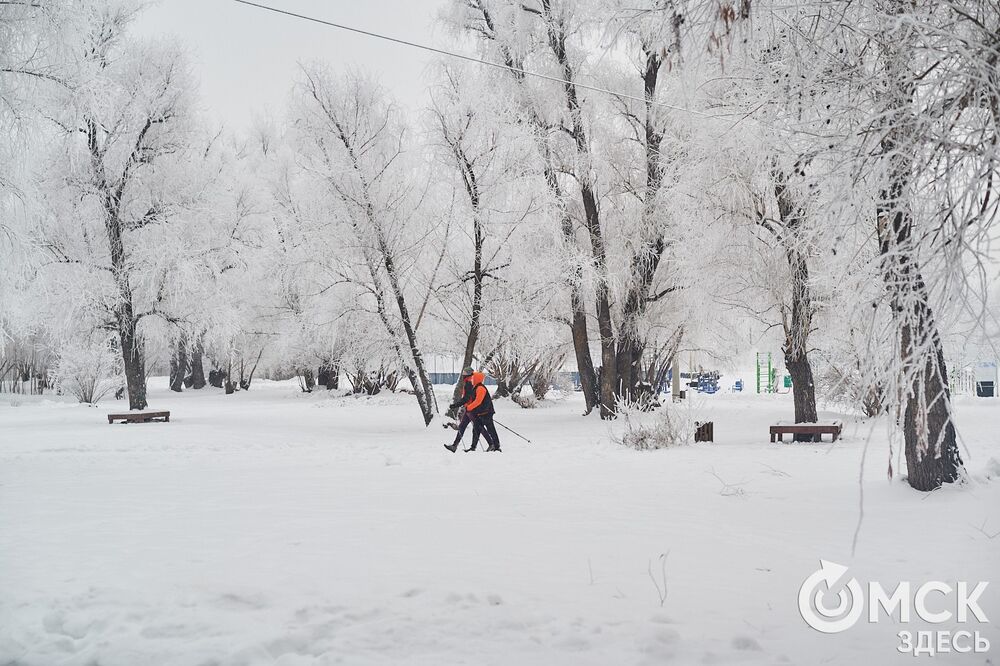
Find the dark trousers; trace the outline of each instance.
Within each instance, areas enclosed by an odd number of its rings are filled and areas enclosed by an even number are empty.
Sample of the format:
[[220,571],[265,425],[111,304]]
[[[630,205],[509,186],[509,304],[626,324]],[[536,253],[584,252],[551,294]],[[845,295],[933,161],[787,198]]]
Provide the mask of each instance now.
[[475,416],[473,423],[473,448],[481,432],[490,448],[500,449],[500,442],[493,419],[493,414]]
[[[463,412],[463,414],[457,426],[457,434],[454,443],[456,445],[461,442],[467,427],[472,421],[468,414]],[[473,430],[473,438],[470,450],[476,450],[480,436],[480,432],[474,425]]]

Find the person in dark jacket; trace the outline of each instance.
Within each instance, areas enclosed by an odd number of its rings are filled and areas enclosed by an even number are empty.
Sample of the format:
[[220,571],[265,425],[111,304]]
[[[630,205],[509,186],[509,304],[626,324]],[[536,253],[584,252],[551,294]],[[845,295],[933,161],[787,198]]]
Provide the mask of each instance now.
[[[468,426],[472,421],[471,417],[466,413],[463,406],[457,423],[449,424],[448,427],[454,428],[458,432],[452,445],[445,445],[445,448],[452,452],[456,452],[458,446],[461,441]],[[473,439],[470,448],[464,450],[464,452],[470,452],[476,450],[480,437],[480,433],[474,427],[473,432]]]
[[[464,368],[461,378],[464,383],[462,396],[450,408],[456,408],[464,404],[465,412],[463,418],[463,423],[467,419],[473,424],[473,446],[466,452],[475,450],[480,434],[485,439],[488,445],[487,451],[501,452],[499,438],[493,421],[494,409],[489,391],[484,385],[485,375],[480,372],[475,372],[470,368]],[[460,422],[459,429],[459,434],[452,446],[445,445],[450,451],[455,452],[464,430]]]
[[[459,379],[462,392],[457,400],[449,406],[449,411],[460,409],[459,419],[457,423],[450,426],[457,430],[456,438],[451,445],[444,445],[445,448],[452,452],[456,452],[457,448],[463,437],[467,427],[472,421],[472,417],[463,405],[474,398],[474,387],[471,380],[474,370],[470,367],[465,367]],[[474,428],[472,446],[468,449],[464,449],[464,452],[475,451],[480,437],[480,432]]]

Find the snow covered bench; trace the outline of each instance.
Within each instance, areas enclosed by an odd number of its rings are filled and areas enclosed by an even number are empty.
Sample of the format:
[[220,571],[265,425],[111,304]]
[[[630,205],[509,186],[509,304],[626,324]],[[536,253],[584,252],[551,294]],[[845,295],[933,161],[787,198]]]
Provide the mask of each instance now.
[[169,422],[170,411],[131,411],[123,413],[113,413],[108,415],[108,419],[109,425],[119,420],[123,423],[140,423],[154,421],[160,421]]
[[770,441],[773,443],[777,441],[783,442],[783,434],[800,435],[808,435],[812,436],[812,441],[821,443],[823,434],[831,434],[832,442],[836,442],[842,431],[842,425],[839,421],[831,424],[814,424],[807,423],[776,425],[770,426]]

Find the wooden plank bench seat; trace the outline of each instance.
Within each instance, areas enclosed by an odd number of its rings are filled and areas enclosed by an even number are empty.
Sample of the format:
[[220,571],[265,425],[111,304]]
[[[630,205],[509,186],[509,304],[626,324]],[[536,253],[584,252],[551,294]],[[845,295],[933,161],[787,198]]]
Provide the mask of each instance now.
[[155,421],[160,421],[169,422],[170,411],[132,411],[130,412],[108,414],[108,423],[111,424],[117,421],[124,423],[141,423]]
[[795,424],[782,424],[770,426],[770,440],[772,443],[777,441],[782,442],[784,434],[799,435],[811,435],[814,442],[822,442],[822,434],[831,434],[833,442],[836,442],[842,431],[842,425],[839,421],[831,424],[803,423]]

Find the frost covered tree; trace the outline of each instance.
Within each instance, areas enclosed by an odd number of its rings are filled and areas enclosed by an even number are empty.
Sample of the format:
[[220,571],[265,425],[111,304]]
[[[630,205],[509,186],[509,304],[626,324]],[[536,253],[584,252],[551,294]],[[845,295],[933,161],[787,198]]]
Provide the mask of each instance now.
[[286,365],[300,377],[303,390],[311,390],[322,373],[327,388],[334,388],[341,363],[348,306],[352,296],[342,283],[340,270],[349,260],[344,254],[340,234],[330,233],[335,215],[326,204],[327,199],[304,168],[296,163],[296,157],[288,137],[279,137],[267,151],[273,156],[274,166],[268,175],[273,225],[265,259],[273,290],[268,300],[274,304],[268,316],[278,333],[275,341],[281,364]]
[[[650,309],[677,290],[661,263],[669,244],[670,204],[664,193],[665,178],[681,164],[674,159],[682,150],[671,142],[664,147],[672,118],[664,102],[663,74],[679,66],[685,14],[670,2],[666,22],[659,17],[664,3],[639,3],[639,7],[611,3],[544,1],[522,3],[471,0],[453,2],[452,24],[480,39],[485,53],[507,66],[506,85],[512,88],[510,111],[533,132],[552,197],[559,202],[566,248],[574,345],[588,410],[599,405],[602,418],[613,418],[619,401],[634,399],[649,338]],[[600,342],[600,373],[593,370],[587,325],[585,286],[591,286],[594,318]],[[613,60],[600,57],[609,45],[627,54],[635,66],[634,75],[619,77]],[[593,92],[594,79],[627,95]],[[604,39],[600,32],[607,27],[624,37]],[[528,76],[525,69],[551,78],[543,82]],[[620,121],[607,121],[611,106],[620,114]]]
[[967,295],[966,266],[982,253],[990,222],[995,216],[997,60],[996,30],[1000,22],[997,6],[987,2],[887,2],[830,2],[789,6],[776,3],[754,3],[753,39],[775,35],[797,47],[782,54],[787,72],[806,82],[792,80],[783,87],[807,92],[793,107],[801,113],[796,124],[785,123],[788,135],[799,145],[813,145],[799,155],[826,162],[851,178],[822,181],[820,201],[837,230],[830,238],[840,240],[867,224],[877,248],[868,267],[844,260],[854,273],[842,273],[841,279],[863,285],[878,278],[885,288],[871,303],[855,297],[846,316],[858,324],[870,318],[863,307],[884,308],[890,316],[872,321],[889,323],[888,330],[871,329],[876,342],[869,357],[869,382],[898,414],[902,427],[909,483],[921,491],[961,478],[961,462],[956,439],[941,332],[941,313],[950,318]]
[[130,409],[146,409],[146,374],[142,324],[145,319],[161,313],[158,276],[147,268],[155,263],[157,227],[169,222],[174,202],[170,172],[187,141],[190,86],[185,60],[177,50],[167,46],[129,43],[123,35],[135,11],[126,5],[111,5],[92,9],[80,49],[78,68],[62,107],[50,110],[50,117],[62,132],[50,158],[51,169],[45,184],[51,194],[50,218],[40,231],[43,246],[59,263],[84,267],[91,295],[89,300],[96,305],[94,325],[115,330],[123,361]]
[[743,222],[750,222],[749,243],[730,254],[735,262],[748,268],[743,275],[729,277],[737,286],[727,299],[766,324],[780,329],[785,368],[791,376],[795,423],[817,422],[816,380],[811,355],[822,307],[830,292],[829,275],[816,270],[841,252],[843,257],[851,256],[850,248],[845,247],[843,221],[830,211],[837,209],[833,193],[850,185],[838,171],[840,156],[831,151],[830,137],[844,135],[846,120],[831,121],[829,103],[845,92],[830,61],[812,53],[810,58],[798,57],[808,46],[794,28],[779,28],[759,28],[752,43],[727,59],[727,70],[736,83],[711,83],[706,94],[714,108],[732,108],[744,116],[743,132],[734,136],[724,130],[727,120],[713,120],[720,138],[714,161],[729,175],[707,191],[725,217],[735,221],[737,234]]
[[[0,155],[4,158],[0,167],[0,191],[15,192],[20,189],[16,183],[25,177],[23,170],[28,163],[26,153],[37,146],[31,142],[39,127],[40,116],[59,93],[64,91],[72,73],[72,49],[80,25],[79,16],[86,12],[86,6],[76,7],[63,3],[44,3],[15,0],[0,4],[0,131]],[[0,222],[1,231],[6,223]]]
[[[166,349],[170,360],[172,389],[203,388],[207,382],[205,362],[215,359],[216,371],[228,365],[233,354],[229,342],[239,336],[233,329],[256,330],[262,327],[254,318],[258,308],[268,304],[266,286],[271,283],[263,279],[264,230],[270,211],[262,192],[266,159],[252,141],[226,136],[219,130],[194,134],[183,154],[187,167],[182,173],[173,175],[176,196],[169,225],[163,225],[155,240],[160,252],[153,267],[160,276],[157,292],[158,310],[164,325],[154,328],[155,338],[147,337],[157,350]],[[246,352],[255,357],[260,351],[255,348]]]
[[995,190],[1000,154],[997,150],[1000,125],[1000,7],[990,2],[953,3],[884,1],[875,3],[872,27],[866,41],[873,53],[870,69],[873,86],[871,125],[875,139],[868,165],[879,186],[875,218],[886,296],[893,320],[908,481],[917,490],[931,490],[960,478],[963,470],[956,437],[941,333],[933,302],[935,291],[945,296],[962,294],[964,253],[981,249],[999,209]]
[[74,7],[59,3],[38,3],[25,0],[0,3],[0,263],[4,267],[0,274],[0,349],[21,346],[11,342],[10,337],[30,335],[32,315],[30,301],[23,298],[26,289],[24,280],[30,279],[30,268],[35,259],[30,241],[30,220],[36,211],[33,205],[35,183],[31,175],[32,155],[41,148],[44,127],[43,114],[65,89],[71,71],[69,55],[76,25]]
[[[445,238],[451,260],[451,279],[435,288],[444,319],[456,321],[465,333],[462,367],[472,366],[485,320],[499,323],[494,311],[508,292],[496,283],[516,281],[528,270],[545,272],[525,265],[524,259],[535,254],[522,246],[524,226],[541,223],[538,214],[544,196],[536,197],[532,190],[540,184],[539,175],[531,170],[531,138],[496,112],[500,100],[491,101],[488,87],[478,83],[467,68],[462,70],[443,68],[441,83],[436,87],[430,117],[429,143],[437,147],[444,172],[459,191]],[[508,328],[501,324],[491,337]],[[459,397],[462,387],[455,387],[455,398]],[[462,308],[455,307],[457,298],[461,298]]]
[[661,89],[661,72],[669,68],[672,62],[679,64],[681,45],[680,25],[683,19],[675,10],[666,26],[660,21],[650,23],[641,18],[624,22],[630,46],[641,53],[639,72],[641,77],[643,102],[640,109],[632,100],[619,100],[622,115],[633,131],[634,140],[642,152],[642,169],[635,187],[628,188],[638,200],[640,206],[638,238],[631,250],[625,295],[622,303],[613,376],[608,370],[602,369],[602,403],[608,399],[606,392],[612,388],[617,398],[632,402],[638,399],[637,387],[641,378],[642,360],[646,345],[642,330],[644,314],[651,303],[663,298],[676,289],[675,284],[653,293],[654,280],[668,245],[665,210],[660,197],[667,167],[665,157],[671,153],[664,144],[666,135],[665,118],[667,110],[657,105]]
[[[508,70],[500,80],[511,89],[510,100],[518,119],[528,127],[535,137],[546,183],[557,205],[561,229],[569,257],[566,271],[570,305],[570,323],[577,367],[588,414],[600,404],[599,387],[591,353],[587,317],[584,265],[590,262],[581,256],[577,237],[577,223],[571,210],[569,198],[573,185],[563,174],[570,168],[558,152],[553,137],[564,129],[560,117],[569,101],[560,101],[554,110],[548,102],[546,88],[538,86],[525,73],[525,68],[535,63],[540,51],[548,58],[548,32],[537,19],[545,16],[539,6],[484,0],[454,0],[450,23],[462,33],[470,34],[481,40],[486,54],[506,66]],[[562,44],[564,60],[568,63],[568,55],[565,51],[565,24],[551,26],[557,51]],[[586,130],[579,124],[585,139]]]
[[303,147],[309,150],[310,168],[326,186],[334,206],[331,212],[340,218],[357,251],[361,270],[354,273],[354,280],[374,302],[375,310],[388,335],[396,357],[408,378],[426,424],[430,423],[437,411],[436,402],[417,336],[417,321],[407,297],[405,268],[420,258],[414,246],[410,246],[410,253],[404,258],[403,249],[409,241],[417,195],[406,153],[407,133],[398,111],[375,81],[359,75],[335,76],[321,65],[303,67],[302,80],[297,89],[297,131],[301,133]]

